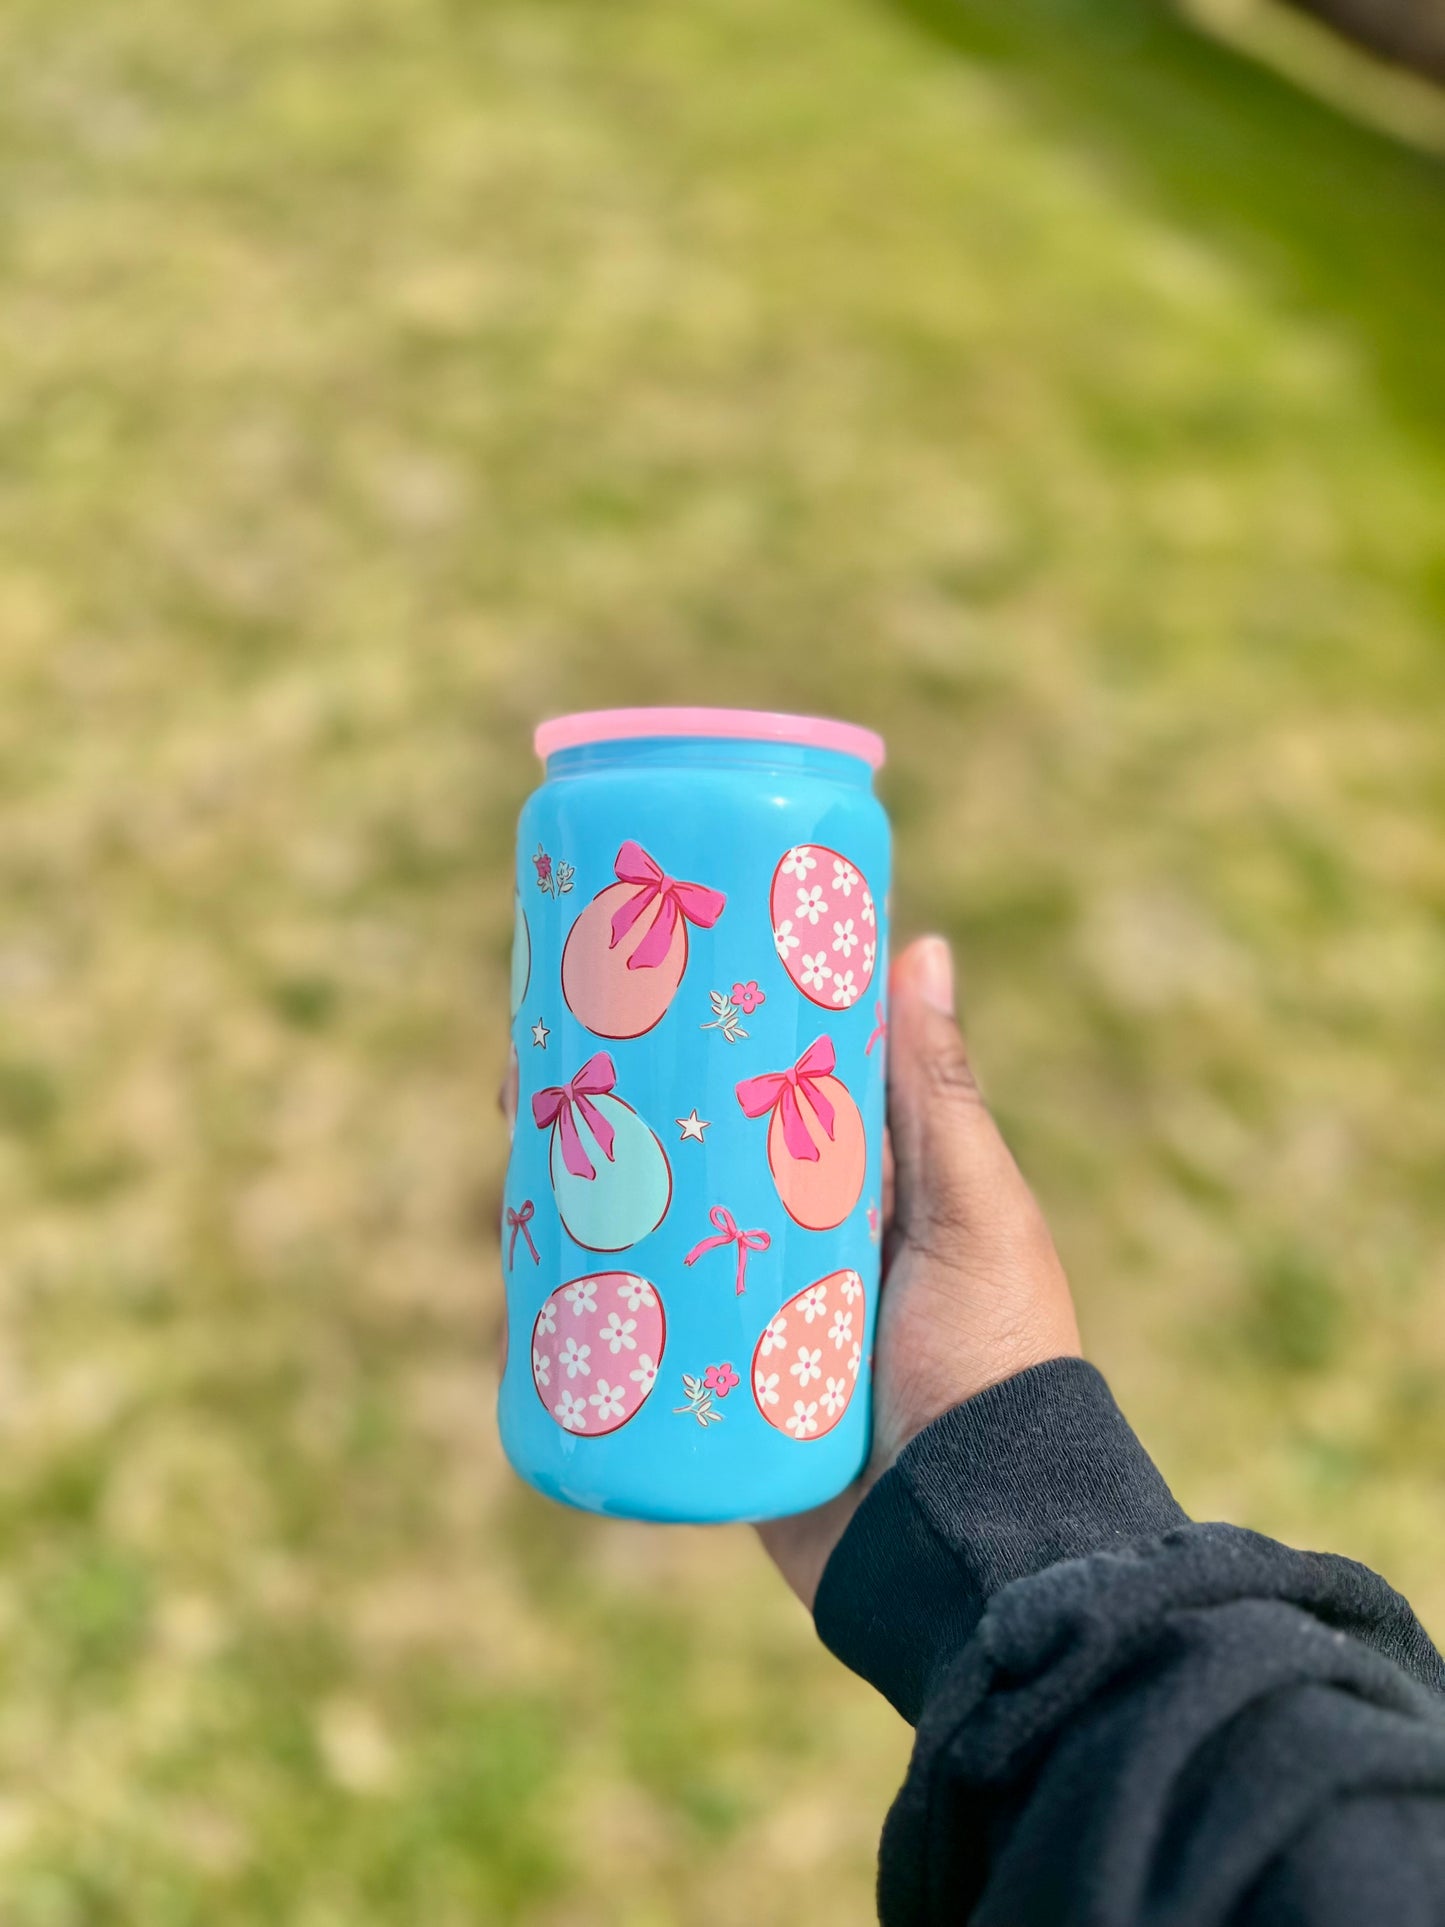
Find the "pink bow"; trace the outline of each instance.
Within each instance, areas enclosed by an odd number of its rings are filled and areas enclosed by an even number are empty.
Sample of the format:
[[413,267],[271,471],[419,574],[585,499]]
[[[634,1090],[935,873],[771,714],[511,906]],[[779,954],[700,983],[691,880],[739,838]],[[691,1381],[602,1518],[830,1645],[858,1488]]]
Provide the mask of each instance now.
[[770,1234],[764,1229],[740,1230],[730,1212],[720,1204],[709,1211],[709,1218],[719,1234],[704,1239],[684,1258],[684,1265],[691,1266],[704,1252],[736,1242],[738,1249],[736,1295],[741,1295],[745,1289],[745,1273],[749,1250],[764,1251],[771,1247]]
[[506,1223],[511,1233],[508,1251],[508,1270],[512,1270],[518,1233],[522,1234],[535,1264],[541,1262],[529,1226],[535,1212],[534,1201],[527,1199],[519,1211],[508,1206],[505,1213]]
[[736,1097],[746,1116],[757,1117],[775,1108],[781,1117],[785,1144],[792,1158],[813,1162],[821,1155],[811,1136],[798,1099],[805,1097],[829,1140],[834,1136],[834,1107],[818,1086],[818,1080],[831,1074],[835,1065],[834,1047],[825,1034],[813,1042],[790,1069],[742,1080],[736,1087]]
[[592,1097],[612,1091],[616,1077],[614,1064],[606,1051],[595,1054],[565,1085],[543,1089],[532,1096],[531,1105],[537,1128],[559,1127],[564,1166],[572,1176],[592,1180],[597,1174],[579,1135],[573,1108],[580,1113],[607,1161],[613,1161],[614,1128],[591,1101]]
[[659,905],[654,920],[626,964],[629,970],[658,966],[666,958],[680,919],[684,918],[709,929],[721,915],[726,901],[724,894],[697,883],[684,881],[667,876],[653,858],[634,841],[628,839],[620,848],[614,866],[618,880],[639,886],[612,916],[609,948],[614,948],[655,899]]
[[865,1055],[870,1055],[875,1045],[884,1041],[887,1029],[884,1003],[879,999],[875,1004],[875,1026],[865,1046]]

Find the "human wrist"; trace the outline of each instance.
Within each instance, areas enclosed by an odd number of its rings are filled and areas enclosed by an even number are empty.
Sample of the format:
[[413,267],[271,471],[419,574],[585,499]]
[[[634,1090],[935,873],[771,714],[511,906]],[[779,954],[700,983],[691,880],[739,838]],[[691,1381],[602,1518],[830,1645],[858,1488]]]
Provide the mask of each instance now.
[[1168,1530],[1186,1519],[1098,1373],[1081,1359],[1062,1356],[997,1382],[938,1418],[914,1438],[859,1505],[823,1568],[813,1607],[820,1636],[841,1660],[875,1684],[907,1718],[916,1719],[931,1680],[969,1640],[991,1597],[1009,1583],[1057,1562]]

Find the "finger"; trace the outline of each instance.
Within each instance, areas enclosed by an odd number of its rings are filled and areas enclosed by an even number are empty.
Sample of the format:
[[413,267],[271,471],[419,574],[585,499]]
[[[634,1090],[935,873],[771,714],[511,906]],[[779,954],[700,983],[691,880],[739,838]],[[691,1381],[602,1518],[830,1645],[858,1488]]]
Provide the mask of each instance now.
[[883,1211],[880,1229],[880,1285],[886,1287],[892,1260],[899,1243],[896,1212],[896,1161],[893,1152],[891,1134],[885,1125],[883,1144]]
[[942,1254],[959,1254],[961,1241],[984,1239],[1006,1224],[1016,1225],[1020,1211],[1037,1209],[980,1093],[953,1009],[953,967],[948,945],[942,937],[922,937],[896,959],[890,981],[889,1123],[895,1160],[896,1224],[901,1234]]

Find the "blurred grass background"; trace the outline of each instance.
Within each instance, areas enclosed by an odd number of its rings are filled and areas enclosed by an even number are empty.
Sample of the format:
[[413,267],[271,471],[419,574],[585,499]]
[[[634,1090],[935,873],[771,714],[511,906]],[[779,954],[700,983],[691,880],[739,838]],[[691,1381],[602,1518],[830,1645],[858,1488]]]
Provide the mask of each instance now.
[[1445,659],[1445,206],[1440,165],[1387,143],[1132,0],[844,0],[246,0],[11,0],[0,23],[0,781],[0,1917],[8,1927],[736,1923],[867,1919],[877,1827],[906,1760],[907,1732],[824,1654],[745,1533],[648,1532],[554,1512],[505,1473],[492,1431],[510,837],[540,714],[590,703],[685,699],[837,711],[887,731],[903,928],[943,925],[959,944],[976,1057],[1072,1266],[1089,1342],[1188,1507],[1376,1562],[1445,1632],[1445,1097]]

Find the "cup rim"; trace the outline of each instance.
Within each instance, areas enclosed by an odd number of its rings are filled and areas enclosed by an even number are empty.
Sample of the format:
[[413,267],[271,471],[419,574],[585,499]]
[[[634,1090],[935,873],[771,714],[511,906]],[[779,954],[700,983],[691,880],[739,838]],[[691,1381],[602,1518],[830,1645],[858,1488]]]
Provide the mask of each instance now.
[[859,758],[875,771],[883,765],[886,752],[882,736],[869,728],[837,719],[759,710],[698,706],[649,707],[645,706],[574,712],[543,720],[534,731],[534,750],[543,761],[557,752],[603,742],[664,737],[697,737],[778,742],[801,747],[833,751]]

